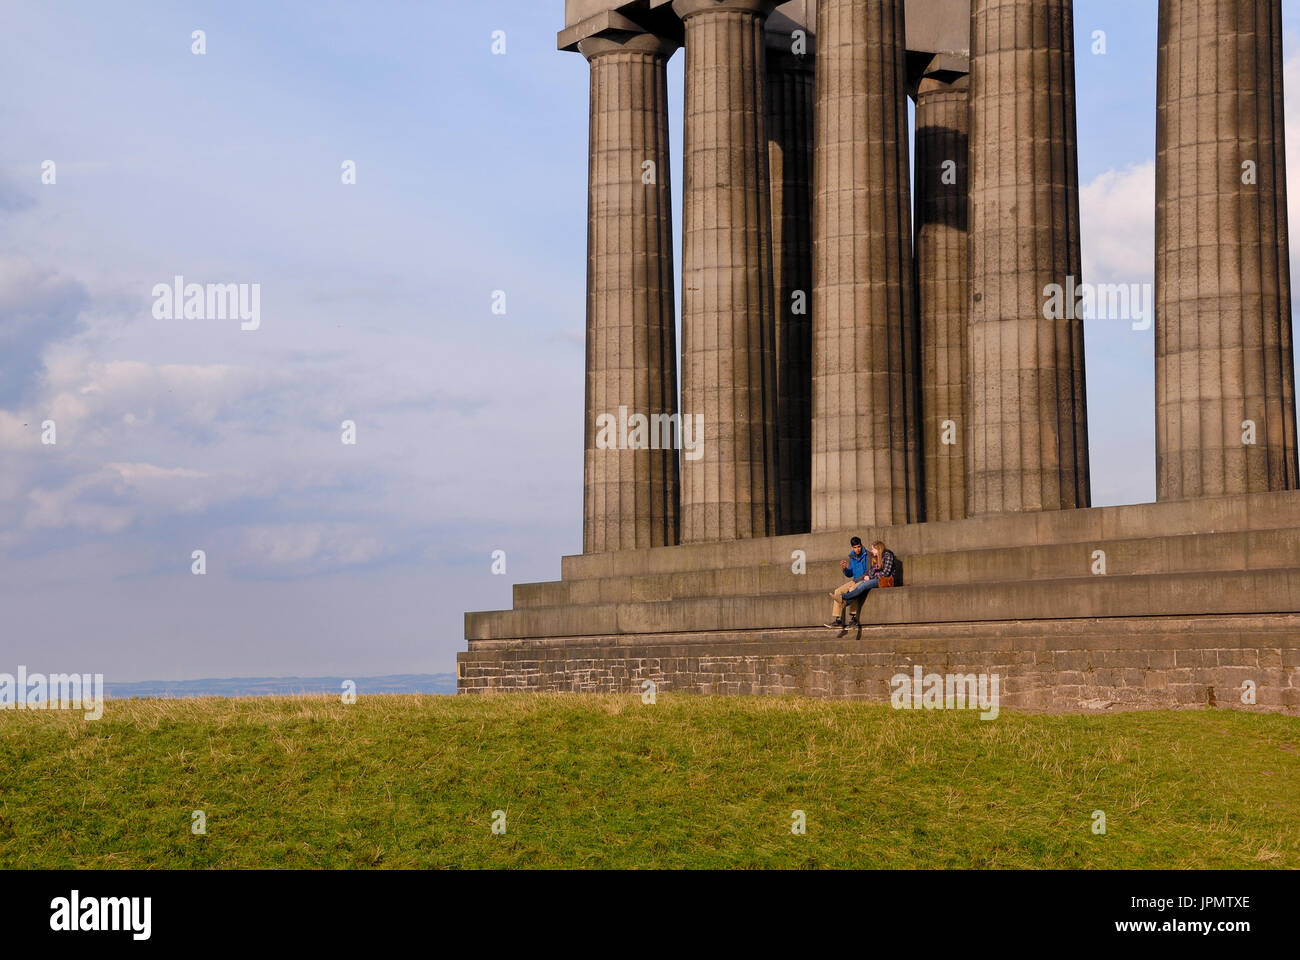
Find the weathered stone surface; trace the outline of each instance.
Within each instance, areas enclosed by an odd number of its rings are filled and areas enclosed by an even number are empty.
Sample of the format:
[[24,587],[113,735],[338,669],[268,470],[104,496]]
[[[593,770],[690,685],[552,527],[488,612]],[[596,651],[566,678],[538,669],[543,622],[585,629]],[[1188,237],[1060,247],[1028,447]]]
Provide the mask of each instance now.
[[[1223,573],[1288,568],[1300,554],[1300,527],[1281,530],[1235,531],[1141,539],[1096,539],[1087,541],[906,554],[906,581],[910,589],[941,585],[1063,580],[1100,576],[1115,578],[1205,572],[1206,558],[1213,556],[1216,568]],[[660,602],[722,595],[760,597],[796,593],[822,583],[829,590],[841,577],[838,558],[818,559],[813,555],[802,574],[793,573],[789,564],[781,563],[621,575],[578,580],[517,584],[514,588],[515,609],[635,602]],[[1105,552],[1105,574],[1095,574],[1097,550]]]
[[812,491],[812,530],[827,530],[855,524],[916,522],[921,519],[921,499],[917,320],[913,284],[903,8],[900,0],[820,0],[818,11],[813,227],[814,233]]
[[683,542],[730,540],[776,534],[778,518],[775,339],[768,155],[764,101],[764,20],[776,4],[762,0],[674,0],[673,9],[686,23],[682,352],[682,416],[702,415],[705,434],[704,454],[697,459],[682,457],[681,536]]
[[971,76],[971,302],[968,332],[969,394],[966,497],[968,515],[1080,508],[1090,504],[1082,317],[1048,318],[1047,290],[1081,282],[1074,72],[1072,0],[973,0]]
[[[1280,691],[1294,688],[1300,658],[1300,490],[1188,501],[1001,516],[877,529],[904,562],[906,587],[873,591],[862,608],[863,632],[840,639],[816,625],[830,612],[827,592],[839,579],[847,531],[566,558],[563,582],[517,586],[515,610],[467,615],[462,689],[618,689],[638,675],[625,661],[649,649],[676,690],[794,692],[836,697],[862,694],[858,670],[865,665],[892,674],[900,663],[1005,670],[1005,705],[1037,709],[1079,709],[1089,699],[1135,706],[1206,704],[1212,687],[1222,707],[1246,678],[1257,681],[1262,709],[1289,707]],[[515,668],[517,659],[546,660],[545,679]],[[791,552],[804,549],[806,566],[792,569]],[[794,663],[807,668],[807,679],[793,679]]]
[[[824,630],[770,630],[730,635],[689,634],[622,641],[577,640],[552,648],[544,659],[525,649],[473,650],[458,656],[458,692],[526,691],[640,693],[643,679],[654,680],[659,692],[787,695],[889,701],[896,674],[911,675],[918,664],[925,674],[998,674],[1000,709],[1075,711],[1146,708],[1212,707],[1300,714],[1300,614],[1260,618],[1202,617],[1151,619],[1059,621],[1053,624],[1010,622],[931,626],[868,627],[840,639]],[[1256,684],[1256,704],[1242,703],[1246,679]],[[1191,664],[1178,669],[1170,664],[1174,656]],[[1116,635],[1130,638],[1126,646],[1115,645]],[[1226,666],[1220,658],[1243,663]]]
[[[864,623],[901,624],[1095,617],[1176,616],[1182,614],[1267,614],[1300,609],[1300,571],[1265,569],[1113,576],[1087,575],[1077,577],[933,584],[875,591],[861,609]],[[625,596],[606,602],[466,614],[466,633],[472,649],[481,641],[700,631],[746,631],[767,628],[799,628],[821,623],[830,612],[829,590],[837,584],[835,580],[788,586],[785,592],[745,595],[691,590],[693,595],[669,600],[641,601]]]
[[[1160,0],[1157,120],[1156,310],[1157,495],[1160,500],[1299,487],[1288,237],[1280,5],[1276,0]],[[1254,443],[1246,443],[1247,421],[1254,423]]]
[[598,417],[676,415],[677,405],[672,226],[666,66],[676,44],[650,34],[623,32],[588,38],[579,45],[591,68],[589,164],[586,411],[584,473],[584,551],[593,553],[676,544],[678,540],[679,468],[675,449],[598,449]]
[[[970,0],[904,0],[909,55],[922,63],[934,55],[967,56],[969,49],[969,22]],[[572,50],[584,38],[630,17],[666,30],[674,24],[674,18],[665,15],[674,0],[565,0],[565,29],[558,32],[557,45],[560,50]],[[813,34],[816,30],[818,0],[788,0],[779,4],[772,18],[787,31],[794,25],[805,27]]]
[[867,527],[822,533],[724,544],[695,544],[609,554],[562,557],[561,572],[566,581],[606,576],[626,576],[647,572],[670,572],[768,564],[791,568],[793,550],[803,550],[808,562],[842,558],[847,554],[849,537],[855,533],[868,542],[881,538],[903,559],[917,555],[1019,547],[1027,545],[1167,537],[1218,532],[1279,530],[1300,527],[1300,492],[1293,491],[1214,498],[1024,514],[1008,514],[954,521]]
[[[835,0],[787,5],[766,36],[806,26],[817,43],[812,123],[807,63],[763,50],[770,0],[573,0],[560,42],[593,60],[591,229],[590,318],[588,416],[602,405],[672,410],[672,319],[663,63],[684,26],[687,55],[683,412],[706,415],[705,459],[683,464],[679,545],[672,545],[667,499],[660,520],[641,492],[670,486],[669,468],[588,470],[588,493],[606,497],[582,556],[563,558],[561,582],[517,585],[514,610],[467,614],[460,690],[637,690],[645,677],[665,690],[887,699],[892,676],[920,663],[926,672],[999,673],[1004,707],[1077,710],[1200,705],[1300,712],[1300,492],[1297,482],[1277,4],[1261,0],[1165,0],[1161,3],[1158,366],[1162,503],[1086,510],[1089,492],[1082,325],[1066,295],[1080,283],[1071,0],[910,0],[906,23],[946,20],[966,8],[968,30],[933,29],[922,57],[905,53],[903,0]],[[820,628],[849,534],[886,541],[905,562],[905,587],[872,592],[862,610],[863,627],[840,638]],[[911,259],[904,87],[918,83],[918,259]],[[1250,403],[1261,404],[1258,449],[1231,450],[1232,421],[1252,418]],[[660,191],[630,190],[623,166],[658,157]],[[813,320],[801,328],[789,294],[808,281],[810,243]],[[816,233],[808,235],[810,121]],[[940,446],[945,419],[954,422],[966,443]],[[811,440],[810,474],[799,475],[797,444]],[[657,354],[639,332],[668,333]],[[811,378],[812,432],[800,386]],[[969,93],[962,36],[969,32]],[[1259,705],[1240,703],[1252,683]]]
[[960,519],[966,516],[965,482],[967,331],[969,295],[969,77],[948,81],[926,78],[919,85],[916,112],[917,266],[922,355],[921,376],[926,521]]

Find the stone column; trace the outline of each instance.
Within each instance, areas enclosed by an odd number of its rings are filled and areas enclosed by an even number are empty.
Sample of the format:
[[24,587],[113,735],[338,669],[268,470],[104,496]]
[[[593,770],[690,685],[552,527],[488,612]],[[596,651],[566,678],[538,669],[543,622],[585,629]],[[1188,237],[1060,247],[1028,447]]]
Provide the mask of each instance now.
[[812,198],[814,79],[812,52],[794,53],[791,36],[768,34],[766,107],[772,214],[773,283],[776,337],[777,424],[780,489],[780,534],[809,532],[810,528],[811,409]]
[[1072,0],[972,0],[970,275],[971,304],[968,328],[969,392],[966,496],[968,515],[1086,507],[1090,502],[1082,320],[1071,295],[1080,281],[1080,255]]
[[930,77],[923,78],[918,89],[916,112],[916,158],[918,295],[920,307],[922,426],[924,442],[925,514],[927,521],[965,518],[966,349],[969,290],[968,222],[969,206],[969,77],[963,76],[950,82]]
[[660,437],[659,449],[651,449],[653,419],[677,414],[673,261],[666,65],[676,43],[645,33],[613,32],[582,40],[578,49],[589,60],[591,75],[589,166],[584,523],[584,553],[675,545],[679,531],[679,474],[677,451]]
[[1280,9],[1279,0],[1161,0],[1159,8],[1155,338],[1157,499],[1163,500],[1297,488],[1298,484],[1295,387],[1291,319]]
[[682,419],[703,424],[696,450],[682,449],[682,542],[716,541],[775,535],[777,528],[776,390],[769,173],[764,111],[764,21],[775,5],[774,0],[674,0],[673,9],[685,21],[685,88]]
[[900,0],[820,0],[818,11],[814,201],[812,528],[821,531],[920,520],[918,351],[912,265],[903,4]]

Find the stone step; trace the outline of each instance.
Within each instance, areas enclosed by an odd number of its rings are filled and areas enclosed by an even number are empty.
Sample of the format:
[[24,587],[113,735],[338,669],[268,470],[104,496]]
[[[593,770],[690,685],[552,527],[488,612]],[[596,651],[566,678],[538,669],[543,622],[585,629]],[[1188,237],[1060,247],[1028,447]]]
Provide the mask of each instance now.
[[[1259,570],[1300,566],[1300,527],[1152,538],[1109,540],[971,550],[902,557],[908,587],[996,581],[1068,579],[1091,575],[1095,550],[1104,550],[1107,576],[1119,576],[1190,572]],[[808,563],[804,574],[793,573],[790,563],[771,563],[749,567],[632,575],[579,580],[516,584],[513,597],[515,609],[678,600],[687,598],[757,596],[798,593],[824,583],[827,590],[843,581],[838,559]]]
[[[863,608],[863,622],[909,624],[1006,620],[1265,613],[1293,613],[1300,610],[1300,568],[1120,576],[1111,575],[1051,580],[1030,580],[906,587],[872,592]],[[830,599],[819,585],[804,592],[763,596],[708,597],[652,602],[597,603],[583,606],[548,607],[465,614],[466,639],[473,641],[524,640],[548,641],[566,637],[612,637],[624,635],[807,627],[830,616]]]
[[1253,613],[1180,617],[1057,618],[1050,621],[1020,620],[906,624],[866,623],[842,636],[821,626],[619,636],[615,638],[578,637],[547,645],[506,640],[476,642],[471,652],[458,654],[461,659],[493,659],[495,655],[525,660],[599,658],[602,651],[635,649],[640,656],[705,656],[721,654],[776,654],[813,649],[865,649],[897,655],[922,654],[940,660],[950,650],[993,652],[1062,649],[1195,649],[1206,644],[1206,634],[1211,634],[1213,647],[1243,645],[1248,635],[1269,646],[1293,649],[1285,665],[1300,667],[1300,613],[1268,614]]
[[717,543],[691,544],[632,551],[562,557],[562,580],[570,581],[642,574],[784,565],[788,570],[794,550],[803,550],[809,563],[839,559],[847,554],[849,536],[858,535],[867,543],[881,538],[901,557],[1011,547],[1292,528],[1300,528],[1300,490],[1217,498],[986,517],[951,521],[875,527]]

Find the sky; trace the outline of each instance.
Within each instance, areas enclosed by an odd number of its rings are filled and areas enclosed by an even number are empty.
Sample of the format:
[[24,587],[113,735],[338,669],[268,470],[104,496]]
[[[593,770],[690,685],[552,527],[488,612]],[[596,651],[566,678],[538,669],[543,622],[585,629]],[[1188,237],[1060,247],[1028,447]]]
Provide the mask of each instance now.
[[[561,0],[314,2],[102,3],[22,0],[7,5],[0,43],[0,483],[0,670],[103,672],[110,681],[257,675],[356,675],[454,671],[465,611],[509,608],[513,583],[559,578],[560,556],[581,551],[588,65],[554,46],[564,15]],[[1153,277],[1156,2],[1075,2],[1084,280],[1149,283]],[[1153,334],[1120,321],[1088,321],[1085,331],[1094,504],[1154,500]],[[259,326],[244,330],[239,319],[158,317],[154,287],[185,282],[259,284]],[[681,183],[682,52],[669,65],[674,185]],[[1300,83],[1299,13],[1284,9],[1288,90]],[[1106,53],[1092,54],[1094,30],[1106,31]],[[1300,114],[1288,106],[1291,156]],[[44,421],[55,422],[56,443],[41,443]],[[505,573],[493,574],[493,551],[505,551]],[[355,423],[355,444],[342,443],[343,421]],[[205,53],[193,53],[193,31],[204,30]],[[505,315],[492,312],[495,291],[505,292]],[[494,31],[504,31],[505,54],[493,53]]]

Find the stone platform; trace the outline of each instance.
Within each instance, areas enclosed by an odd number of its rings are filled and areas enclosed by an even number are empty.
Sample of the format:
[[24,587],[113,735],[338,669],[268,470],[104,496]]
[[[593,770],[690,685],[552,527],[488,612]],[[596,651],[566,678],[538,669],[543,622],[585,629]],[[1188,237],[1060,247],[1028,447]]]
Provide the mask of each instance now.
[[[643,679],[654,679],[659,691],[735,694],[794,694],[843,699],[889,700],[891,678],[920,666],[925,674],[999,674],[1001,708],[1047,710],[1210,705],[1300,714],[1300,490],[1186,501],[1015,515],[564,557],[560,582],[515,585],[513,610],[466,614],[467,652],[458,655],[458,691],[640,691]],[[871,592],[862,611],[862,626],[842,637],[820,625],[831,613],[827,592],[843,580],[839,567],[851,535],[884,540],[904,562],[906,587]],[[1243,684],[1254,682],[1256,705],[1242,704]],[[805,554],[805,573],[796,572],[796,550]]]

